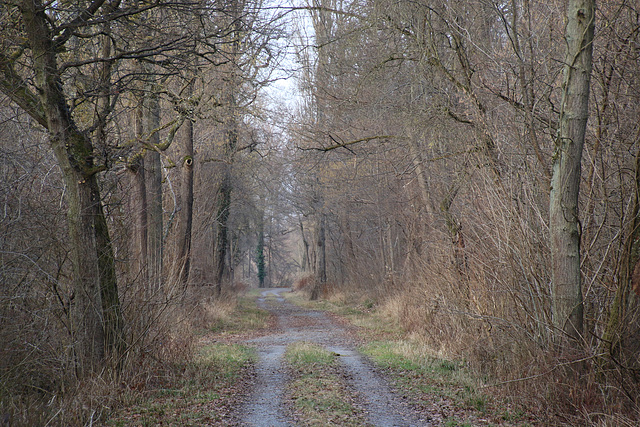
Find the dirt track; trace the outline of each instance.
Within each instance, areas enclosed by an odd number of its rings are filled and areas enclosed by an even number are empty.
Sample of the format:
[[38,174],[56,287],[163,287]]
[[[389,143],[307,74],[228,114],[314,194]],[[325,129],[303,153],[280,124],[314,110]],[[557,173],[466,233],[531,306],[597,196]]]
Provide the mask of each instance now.
[[247,344],[256,346],[259,353],[259,360],[256,369],[256,377],[253,389],[239,409],[238,416],[242,426],[294,426],[296,423],[283,399],[288,378],[284,364],[284,353],[287,345],[300,341],[312,342],[338,354],[349,385],[366,414],[370,425],[379,426],[427,426],[432,425],[429,420],[414,411],[393,392],[384,377],[378,373],[368,361],[357,352],[355,342],[346,329],[322,312],[310,310],[295,306],[284,299],[282,294],[290,289],[266,289],[258,299],[259,307],[268,310],[275,315],[277,321],[274,329],[264,336],[248,340]]

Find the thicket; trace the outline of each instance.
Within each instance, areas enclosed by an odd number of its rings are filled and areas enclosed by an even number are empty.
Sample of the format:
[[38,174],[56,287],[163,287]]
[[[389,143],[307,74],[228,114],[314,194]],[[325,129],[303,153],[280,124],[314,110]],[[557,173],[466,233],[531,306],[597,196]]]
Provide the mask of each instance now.
[[[638,295],[633,289],[637,265],[639,126],[638,5],[629,1],[599,2],[596,7],[588,118],[580,179],[578,216],[584,328],[577,341],[565,337],[554,310],[552,240],[556,236],[550,226],[550,196],[554,162],[563,154],[557,150],[563,95],[563,70],[567,65],[566,28],[570,2],[488,1],[351,2],[347,4],[323,0],[311,11],[317,54],[298,58],[312,70],[301,82],[306,97],[291,128],[297,137],[299,169],[304,171],[299,191],[307,196],[305,223],[312,271],[320,289],[378,300],[378,308],[394,314],[411,334],[438,352],[466,360],[477,372],[492,379],[497,389],[537,412],[544,423],[619,425],[640,419],[638,396]],[[304,168],[310,162],[319,165],[313,175]],[[324,280],[317,270],[326,269]]]

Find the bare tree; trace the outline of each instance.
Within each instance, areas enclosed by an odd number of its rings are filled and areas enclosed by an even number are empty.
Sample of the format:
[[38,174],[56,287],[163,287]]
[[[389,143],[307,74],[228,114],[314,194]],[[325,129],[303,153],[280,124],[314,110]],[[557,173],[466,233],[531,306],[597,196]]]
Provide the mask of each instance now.
[[581,339],[583,332],[583,306],[580,263],[580,245],[581,233],[578,212],[578,198],[580,186],[582,153],[588,116],[588,107],[595,22],[595,3],[590,0],[569,0],[568,5],[568,23],[566,29],[567,53],[565,59],[558,133],[555,143],[550,194],[550,226],[553,318],[554,326],[558,331],[575,340]]

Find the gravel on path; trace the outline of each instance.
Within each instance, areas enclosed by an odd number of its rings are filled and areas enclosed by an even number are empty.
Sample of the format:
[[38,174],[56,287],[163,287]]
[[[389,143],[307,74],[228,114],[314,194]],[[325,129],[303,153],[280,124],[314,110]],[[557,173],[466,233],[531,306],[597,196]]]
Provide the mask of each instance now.
[[338,359],[344,368],[349,387],[357,394],[359,402],[366,413],[371,425],[388,427],[421,426],[432,426],[430,420],[407,405],[392,389],[386,380],[356,349],[355,341],[344,327],[333,320],[325,313],[296,306],[286,301],[282,294],[290,290],[287,288],[271,288],[263,291],[258,299],[258,306],[269,311],[276,316],[276,325],[273,331],[258,338],[246,340],[247,344],[255,346],[258,350],[259,360],[256,367],[256,378],[253,390],[239,409],[238,417],[241,421],[241,425],[261,427],[290,426],[296,425],[283,399],[288,378],[284,360],[284,353],[287,345],[300,341],[305,341],[320,345],[339,355]]

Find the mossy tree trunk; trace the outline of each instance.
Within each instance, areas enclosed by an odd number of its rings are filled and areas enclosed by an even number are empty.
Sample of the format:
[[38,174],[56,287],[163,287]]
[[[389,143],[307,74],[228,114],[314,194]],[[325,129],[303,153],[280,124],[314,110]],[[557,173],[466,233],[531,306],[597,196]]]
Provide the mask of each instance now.
[[[19,104],[28,106],[27,112],[47,128],[50,135],[50,143],[61,170],[66,189],[65,195],[68,206],[68,221],[74,292],[71,310],[72,347],[77,375],[81,377],[104,366],[105,357],[122,348],[122,326],[113,252],[101,200],[97,174],[102,168],[95,165],[92,142],[88,136],[80,132],[70,113],[65,96],[57,62],[57,49],[43,6],[39,0],[26,0],[19,4],[25,31],[32,53],[37,98],[26,91],[13,91],[7,94]],[[10,77],[10,67],[3,67],[4,78]]]

